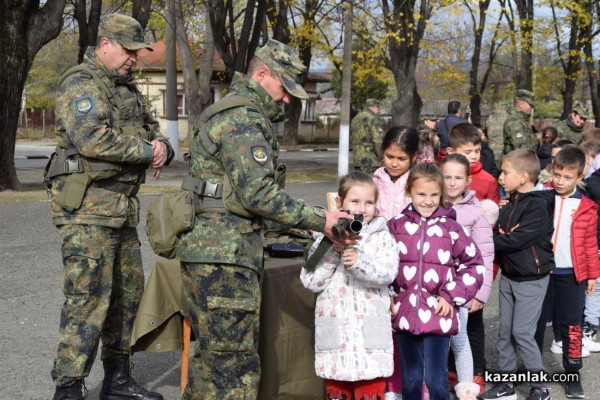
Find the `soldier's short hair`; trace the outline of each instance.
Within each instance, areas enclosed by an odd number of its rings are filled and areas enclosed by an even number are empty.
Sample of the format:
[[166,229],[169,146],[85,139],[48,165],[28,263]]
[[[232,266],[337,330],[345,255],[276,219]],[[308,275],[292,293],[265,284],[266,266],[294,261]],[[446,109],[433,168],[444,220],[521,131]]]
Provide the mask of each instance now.
[[461,108],[461,104],[460,102],[456,100],[453,100],[448,103],[448,114],[456,114]]
[[586,164],[586,155],[582,149],[575,145],[568,145],[564,147],[557,153],[552,162],[552,169],[578,169],[578,175],[582,175]]
[[481,135],[478,128],[472,124],[468,123],[461,123],[454,126],[450,131],[448,135],[448,147],[449,147],[455,150],[460,147],[466,145],[471,144],[476,145],[481,144]]
[[535,184],[541,169],[539,160],[534,150],[530,149],[516,149],[507,154],[503,157],[503,161],[510,162],[517,173],[524,172],[528,173],[528,178],[530,182]]

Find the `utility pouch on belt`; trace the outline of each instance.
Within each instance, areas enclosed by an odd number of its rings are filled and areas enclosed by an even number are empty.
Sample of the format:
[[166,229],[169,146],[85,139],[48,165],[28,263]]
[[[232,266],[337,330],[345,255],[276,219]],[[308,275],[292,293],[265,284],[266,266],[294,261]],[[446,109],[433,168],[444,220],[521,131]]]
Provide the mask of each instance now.
[[147,215],[146,232],[151,246],[154,252],[158,255],[165,258],[172,259],[176,257],[176,248],[181,234],[193,229],[195,219],[194,200],[195,194],[187,189],[180,192],[163,194],[153,200],[149,203]]
[[75,173],[66,177],[65,183],[62,190],[55,196],[55,201],[68,211],[71,212],[80,208],[87,189],[91,182],[91,178],[85,173]]

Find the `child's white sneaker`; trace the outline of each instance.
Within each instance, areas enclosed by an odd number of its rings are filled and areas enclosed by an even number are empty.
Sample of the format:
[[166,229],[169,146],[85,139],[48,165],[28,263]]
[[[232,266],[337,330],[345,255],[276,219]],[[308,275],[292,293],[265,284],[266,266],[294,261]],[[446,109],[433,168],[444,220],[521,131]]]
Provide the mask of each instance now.
[[562,340],[559,341],[553,340],[552,343],[550,350],[552,353],[557,354],[561,354],[563,353],[562,346]]
[[384,396],[384,400],[402,400],[402,394],[400,393],[390,392],[386,392]]

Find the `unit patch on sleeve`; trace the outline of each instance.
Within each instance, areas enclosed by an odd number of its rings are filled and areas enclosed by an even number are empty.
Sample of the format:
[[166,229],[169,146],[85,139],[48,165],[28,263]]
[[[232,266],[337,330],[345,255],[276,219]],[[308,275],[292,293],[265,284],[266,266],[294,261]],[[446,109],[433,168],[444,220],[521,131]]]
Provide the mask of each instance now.
[[94,102],[92,98],[90,97],[82,97],[75,100],[75,105],[76,109],[79,114],[88,114],[94,107]]
[[262,166],[263,166],[267,163],[268,159],[267,151],[265,146],[255,146],[251,147],[252,155],[255,161]]

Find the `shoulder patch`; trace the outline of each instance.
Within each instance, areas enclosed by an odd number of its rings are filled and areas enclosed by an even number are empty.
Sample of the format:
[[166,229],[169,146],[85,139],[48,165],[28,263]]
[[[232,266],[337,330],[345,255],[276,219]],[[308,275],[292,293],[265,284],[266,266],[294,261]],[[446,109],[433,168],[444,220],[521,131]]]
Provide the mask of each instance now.
[[84,96],[86,97],[81,97],[74,100],[75,107],[77,112],[80,114],[87,114],[95,108],[95,102],[93,98],[88,96]]
[[515,135],[516,138],[522,138],[523,136],[522,132],[516,132]]
[[265,165],[266,164],[268,160],[267,151],[265,146],[253,146],[251,149],[253,158],[257,163],[261,165]]

